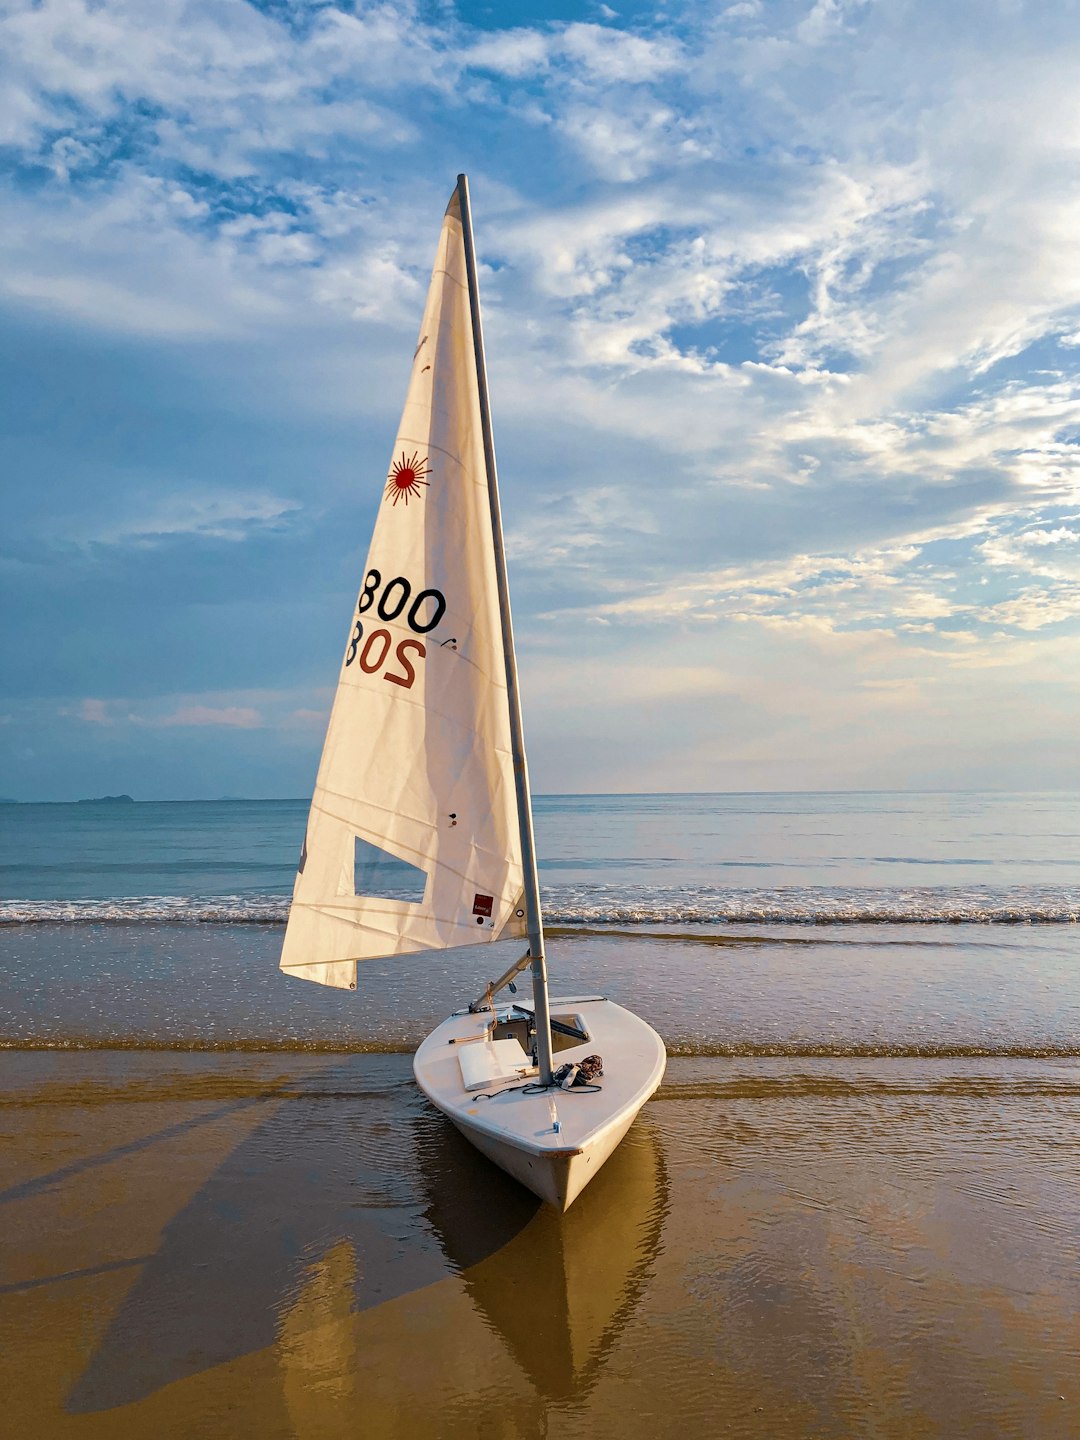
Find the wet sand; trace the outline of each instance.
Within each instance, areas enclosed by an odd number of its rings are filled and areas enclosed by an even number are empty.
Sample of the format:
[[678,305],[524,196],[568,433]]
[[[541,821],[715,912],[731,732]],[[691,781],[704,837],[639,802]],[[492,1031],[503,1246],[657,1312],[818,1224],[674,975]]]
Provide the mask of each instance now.
[[1080,1189],[1075,1181],[1080,1064],[1074,1059],[732,1057],[673,1059],[667,1082],[614,1158],[561,1223],[471,1151],[416,1094],[407,1054],[191,1054],[97,1051],[79,1054],[8,1052],[0,1057],[0,1140],[6,1160],[0,1192],[0,1385],[8,1434],[29,1436],[492,1437],[678,1436],[1075,1437],[1080,1430]]

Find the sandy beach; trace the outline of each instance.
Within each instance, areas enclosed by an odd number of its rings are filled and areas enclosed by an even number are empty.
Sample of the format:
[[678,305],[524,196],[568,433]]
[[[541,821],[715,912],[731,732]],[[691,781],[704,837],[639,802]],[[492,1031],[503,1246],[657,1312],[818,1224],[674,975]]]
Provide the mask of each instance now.
[[101,1051],[79,1054],[9,1053],[2,1058],[4,1152],[0,1358],[10,1433],[40,1436],[645,1436],[678,1434],[1073,1437],[1080,1429],[1080,1200],[1075,1186],[1074,1141],[1080,1109],[1076,1060],[735,1058],[679,1059],[627,1142],[561,1224],[467,1147],[418,1097],[406,1055],[189,1055]]
[[[6,1429],[18,1436],[425,1440],[699,1436],[1073,1440],[1080,1430],[1080,1198],[1075,1171],[1080,1062],[1080,895],[1045,878],[1070,871],[1069,806],[1025,798],[575,797],[548,802],[554,992],[602,991],[642,1015],[662,1034],[672,1057],[664,1084],[614,1156],[561,1222],[480,1157],[424,1102],[410,1075],[416,1043],[502,967],[486,947],[365,964],[351,996],[281,977],[277,967],[300,805],[136,806],[88,820],[78,807],[19,807],[8,833],[9,890],[0,937],[0,1378]],[[719,859],[731,851],[747,866],[732,890]],[[71,854],[59,901],[53,854]]]

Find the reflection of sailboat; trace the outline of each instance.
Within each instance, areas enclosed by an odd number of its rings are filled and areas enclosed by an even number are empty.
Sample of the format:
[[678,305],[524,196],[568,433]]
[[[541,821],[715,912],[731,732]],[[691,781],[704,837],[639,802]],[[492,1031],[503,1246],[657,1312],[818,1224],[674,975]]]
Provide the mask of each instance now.
[[[212,1172],[204,1176],[187,1203],[163,1223],[157,1248],[142,1262],[115,1313],[108,1318],[87,1365],[67,1396],[68,1411],[82,1413],[129,1405],[165,1387],[272,1347],[278,1336],[277,1314],[300,1284],[310,1301],[282,1337],[300,1370],[309,1362],[297,1339],[328,1294],[351,1315],[424,1290],[446,1276],[444,1258],[422,1224],[403,1246],[401,1212],[415,1207],[412,1167],[402,1145],[402,1088],[412,1094],[398,1057],[364,1056],[362,1065],[347,1061],[315,1070],[268,1102],[271,1114],[249,1128]],[[229,1126],[252,1101],[243,1099],[204,1118],[209,1126]],[[190,1181],[191,1158],[178,1160],[174,1184],[183,1193]],[[343,1153],[343,1132],[364,1157],[363,1174]],[[313,1258],[330,1279],[311,1288],[307,1279]],[[334,1096],[333,1121],[328,1116],[327,1096]]]
[[[638,1017],[597,995],[550,1003],[491,423],[467,182],[462,175],[446,212],[404,410],[343,662],[314,795],[280,964],[287,973],[355,990],[356,961],[528,936],[529,948],[471,1007],[444,1022],[417,1051],[414,1068],[419,1087],[476,1147],[558,1210],[565,1210],[612,1153],[663,1076],[666,1057],[660,1037]],[[562,1057],[568,1067],[600,1052],[605,1078],[565,1097],[553,1088],[553,1034],[572,1042]],[[532,972],[532,1002],[496,1010],[492,997],[528,965]]]
[[[415,1090],[401,1056],[364,1056],[326,1064],[308,1056],[293,1061],[300,1075],[269,1080],[263,1101],[254,1104],[246,1070],[231,1104],[201,1105],[163,1136],[152,1129],[138,1150],[148,1167],[133,1180],[131,1142],[119,1147],[120,1174],[107,1191],[79,1190],[81,1171],[66,1181],[46,1176],[36,1182],[52,1196],[53,1216],[103,1208],[85,1197],[137,1195],[156,1240],[139,1259],[121,1263],[122,1286],[103,1291],[97,1272],[75,1282],[90,1291],[69,1290],[72,1275],[56,1276],[61,1295],[79,1295],[85,1324],[65,1327],[82,1370],[66,1394],[65,1409],[76,1417],[117,1409],[116,1433],[203,1435],[199,1418],[226,1413],[241,1393],[250,1430],[263,1434],[470,1437],[476,1432],[472,1409],[452,1425],[447,1417],[462,1395],[498,1382],[503,1436],[539,1437],[534,1390],[504,1347],[494,1342],[425,1216],[430,1150],[452,1140],[465,1152],[480,1205],[496,1194],[503,1211],[486,1235],[478,1232],[470,1264],[507,1245],[541,1208],[534,1197],[475,1154]],[[89,1175],[103,1176],[112,1163],[106,1153],[95,1157]],[[424,1382],[417,1383],[414,1354],[424,1345]],[[214,1093],[230,1092],[229,1066],[224,1066]],[[100,1225],[88,1225],[91,1248],[101,1243]],[[123,1255],[123,1228],[112,1237]]]
[[453,1131],[427,1137],[422,1158],[428,1201],[427,1217],[451,1264],[459,1269],[470,1298],[540,1393],[551,1401],[584,1397],[639,1299],[658,1250],[668,1202],[667,1175],[661,1148],[652,1125],[639,1125],[619,1148],[585,1201],[561,1220],[551,1209],[524,1201],[496,1172],[481,1173]]
[[343,1411],[356,1415],[359,1399],[355,1355],[353,1315],[358,1276],[357,1253],[346,1239],[330,1247],[310,1268],[307,1278],[280,1313],[277,1347],[283,1398],[297,1434],[314,1436],[333,1434]]

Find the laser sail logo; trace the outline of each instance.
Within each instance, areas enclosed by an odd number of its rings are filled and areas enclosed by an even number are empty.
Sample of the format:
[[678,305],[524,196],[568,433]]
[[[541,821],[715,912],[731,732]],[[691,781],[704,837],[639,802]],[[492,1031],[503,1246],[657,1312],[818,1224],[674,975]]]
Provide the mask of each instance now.
[[420,459],[417,451],[407,458],[403,450],[399,460],[395,460],[391,467],[388,477],[385,494],[395,507],[399,500],[404,499],[407,506],[411,498],[420,498],[421,487],[427,487],[429,483],[427,477],[431,472],[427,458]]

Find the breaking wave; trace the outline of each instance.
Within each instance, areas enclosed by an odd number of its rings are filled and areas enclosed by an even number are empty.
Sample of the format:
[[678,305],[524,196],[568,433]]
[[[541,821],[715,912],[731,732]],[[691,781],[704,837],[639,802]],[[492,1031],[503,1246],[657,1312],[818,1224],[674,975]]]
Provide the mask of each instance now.
[[[1080,887],[943,887],[833,890],[816,887],[779,887],[771,889],[730,889],[707,887],[578,886],[548,886],[543,893],[546,922],[557,926],[652,925],[815,925],[1068,924],[1080,922]],[[152,923],[157,924],[284,924],[290,901],[284,896],[225,895],[208,897],[160,896],[73,900],[0,900],[0,924]]]

